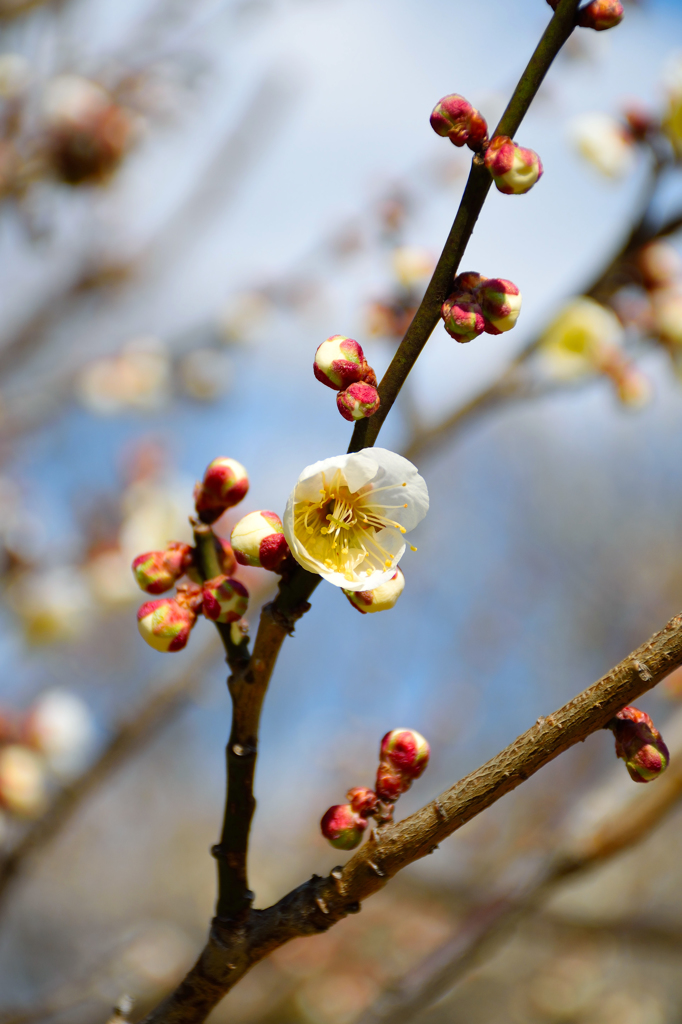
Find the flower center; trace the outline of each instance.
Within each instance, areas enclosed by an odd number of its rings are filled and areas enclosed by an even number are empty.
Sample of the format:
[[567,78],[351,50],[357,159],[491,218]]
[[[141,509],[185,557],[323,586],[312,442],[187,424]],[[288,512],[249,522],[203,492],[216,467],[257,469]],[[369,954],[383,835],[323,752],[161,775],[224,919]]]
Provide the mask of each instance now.
[[[373,489],[370,484],[356,492],[350,491],[340,470],[336,471],[329,482],[323,473],[318,501],[304,500],[297,502],[294,512],[294,532],[311,557],[324,565],[327,570],[340,573],[350,582],[356,581],[359,575],[369,576],[377,570],[382,571],[394,567],[394,556],[378,539],[379,532],[387,530],[404,534],[406,529],[384,513],[393,507],[407,508],[407,503],[395,506],[385,505],[379,502],[376,497],[379,491],[393,490],[397,485]],[[354,571],[362,564],[361,574]]]

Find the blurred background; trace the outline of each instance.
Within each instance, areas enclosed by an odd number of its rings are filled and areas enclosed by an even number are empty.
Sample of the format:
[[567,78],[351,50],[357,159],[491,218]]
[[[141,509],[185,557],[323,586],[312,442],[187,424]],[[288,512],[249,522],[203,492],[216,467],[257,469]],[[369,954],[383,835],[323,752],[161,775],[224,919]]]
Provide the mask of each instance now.
[[[331,333],[357,338],[380,376],[405,330],[449,229],[468,171],[468,156],[431,131],[428,114],[441,95],[461,91],[494,126],[551,13],[545,2],[377,0],[0,0],[0,660],[0,1008],[2,1021],[104,1022],[114,1001],[128,993],[140,1015],[178,981],[202,945],[214,899],[214,865],[208,851],[220,829],[229,711],[224,667],[209,624],[200,620],[186,649],[169,658],[145,647],[134,622],[142,598],[128,567],[137,554],[189,536],[192,484],[218,454],[238,459],[250,472],[250,493],[215,529],[226,538],[237,517],[260,507],[279,512],[304,466],[347,449],[350,429],[310,370],[315,349]],[[624,23],[612,32],[576,32],[553,68],[517,138],[542,156],[546,175],[523,199],[491,191],[462,268],[517,283],[525,300],[516,330],[461,347],[438,327],[381,435],[383,446],[409,452],[431,489],[431,508],[403,562],[406,590],[391,613],[361,617],[337,589],[323,583],[280,658],[264,710],[250,872],[258,907],[345,858],[319,836],[319,817],[353,785],[372,785],[379,739],[390,727],[415,727],[432,743],[432,765],[398,806],[399,818],[425,802],[604,673],[682,607],[682,262],[675,220],[682,215],[682,12],[675,0],[648,0],[627,6]],[[634,794],[610,735],[600,732],[456,834],[327,935],[292,943],[252,971],[215,1012],[211,1021],[349,1024],[368,1012],[385,989],[447,942],[476,909],[526,888],[595,806],[614,808]],[[681,814],[674,809],[660,828],[583,878],[562,886],[444,999],[420,1010],[423,1021],[663,1023],[682,1021]],[[682,684],[673,677],[640,702],[666,736],[675,737]],[[262,570],[239,570],[251,593],[251,631],[276,579]],[[602,275],[647,207],[644,241],[666,230],[666,241],[632,247],[605,284]]]

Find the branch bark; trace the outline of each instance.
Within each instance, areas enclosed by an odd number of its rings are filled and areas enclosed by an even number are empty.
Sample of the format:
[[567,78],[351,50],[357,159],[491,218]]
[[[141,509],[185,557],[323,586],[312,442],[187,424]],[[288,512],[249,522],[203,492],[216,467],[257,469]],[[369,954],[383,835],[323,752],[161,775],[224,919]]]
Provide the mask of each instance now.
[[439,843],[570,747],[605,726],[616,712],[642,695],[682,663],[682,617],[681,613],[599,680],[557,711],[542,718],[501,752],[404,821],[381,828],[343,867],[335,869],[326,879],[315,876],[266,910],[253,910],[238,927],[215,919],[207,944],[198,961],[176,991],[146,1017],[143,1024],[200,1024],[228,991],[257,962],[290,939],[324,931],[350,913],[358,912],[361,902],[379,890],[401,869],[435,850]]

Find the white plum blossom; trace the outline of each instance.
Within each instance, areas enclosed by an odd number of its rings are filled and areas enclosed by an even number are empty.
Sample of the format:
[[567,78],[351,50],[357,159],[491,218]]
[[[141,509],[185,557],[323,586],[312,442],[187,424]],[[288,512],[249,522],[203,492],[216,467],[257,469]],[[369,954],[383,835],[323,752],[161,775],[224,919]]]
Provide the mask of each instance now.
[[623,176],[633,168],[635,153],[632,139],[622,124],[614,118],[606,114],[596,112],[581,115],[573,119],[570,125],[570,132],[573,142],[581,154],[585,158],[604,175],[615,178]]
[[289,498],[283,520],[284,533],[294,558],[306,569],[318,574],[331,583],[348,591],[369,591],[389,581],[405,550],[404,535],[415,527],[425,516],[429,507],[428,491],[425,482],[411,462],[383,448],[367,448],[359,452],[326,459],[307,467],[301,474]]

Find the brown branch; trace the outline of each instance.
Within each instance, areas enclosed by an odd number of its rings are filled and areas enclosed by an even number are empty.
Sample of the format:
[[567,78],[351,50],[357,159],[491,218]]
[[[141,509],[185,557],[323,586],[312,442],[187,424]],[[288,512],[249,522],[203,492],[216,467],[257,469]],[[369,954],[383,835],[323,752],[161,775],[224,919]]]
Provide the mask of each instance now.
[[348,914],[359,911],[361,902],[382,888],[401,869],[435,850],[439,843],[567,749],[604,727],[617,711],[646,692],[682,663],[682,615],[678,615],[601,679],[557,711],[536,723],[496,756],[408,818],[377,833],[344,866],[325,879],[315,876],[266,910],[253,910],[237,929],[215,919],[207,944],[197,963],[176,991],[145,1018],[144,1024],[199,1024],[252,965],[292,938],[326,930]]
[[[440,319],[441,306],[447,295],[492,183],[490,175],[484,165],[482,156],[478,154],[473,158],[470,174],[451,230],[421,303],[379,386],[381,405],[373,417],[357,422],[348,451],[357,451],[374,444],[383,423],[416,361]],[[514,136],[540,87],[553,61],[573,30],[579,0],[561,0],[547,28],[522,75],[494,134]]]
[[56,837],[73,817],[86,798],[99,788],[126,760],[159,732],[185,706],[188,695],[200,685],[210,664],[215,661],[218,648],[216,644],[207,644],[195,657],[191,666],[185,669],[161,688],[153,692],[141,706],[137,707],[132,715],[121,723],[93,765],[78,778],[62,790],[43,817],[32,825],[17,845],[0,862],[0,904],[7,896],[11,886],[29,866],[37,853]]
[[556,891],[567,878],[586,873],[646,838],[678,804],[682,795],[682,758],[675,758],[682,750],[674,751],[670,767],[653,788],[638,789],[625,805],[621,803],[588,835],[554,856],[539,878],[521,898],[512,896],[473,909],[456,934],[377,999],[355,1024],[377,1024],[390,1020],[392,1024],[404,1024],[449,992],[471,969],[493,953],[521,922],[536,912]]

